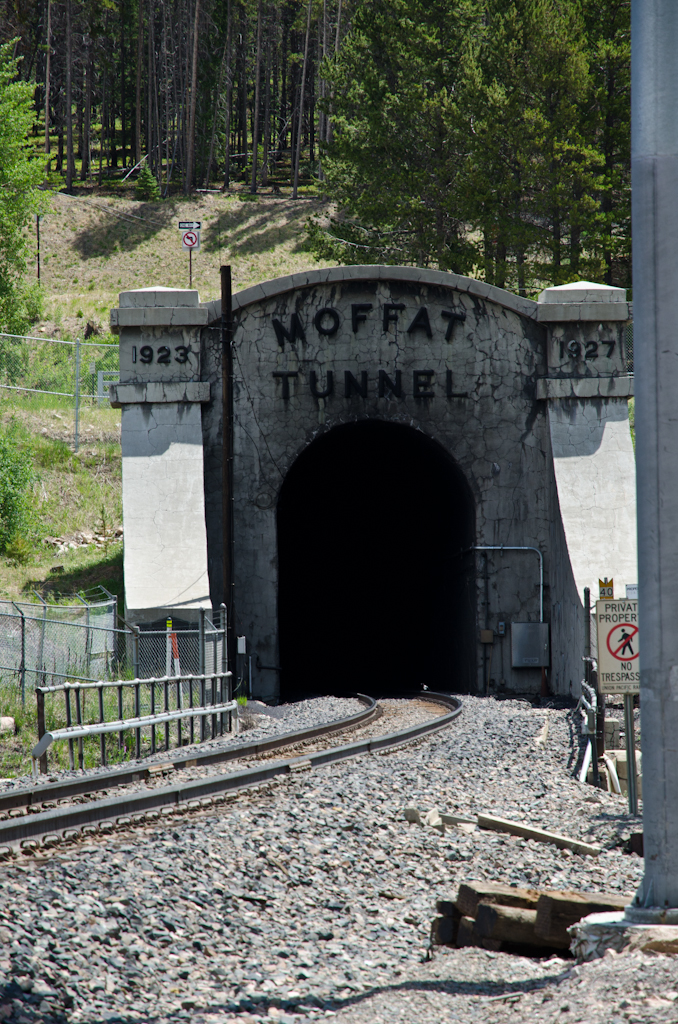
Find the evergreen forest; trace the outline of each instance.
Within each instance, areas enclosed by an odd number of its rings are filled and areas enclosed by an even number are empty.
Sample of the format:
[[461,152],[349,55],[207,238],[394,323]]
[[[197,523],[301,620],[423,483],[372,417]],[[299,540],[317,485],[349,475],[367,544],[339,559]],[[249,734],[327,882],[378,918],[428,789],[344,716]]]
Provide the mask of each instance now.
[[40,165],[43,184],[69,193],[88,184],[111,190],[141,184],[138,198],[156,201],[209,189],[325,198],[327,213],[309,219],[305,243],[320,259],[339,262],[413,264],[466,274],[531,296],[543,286],[584,278],[630,287],[630,0],[5,0],[0,10],[0,38],[11,72],[3,87],[20,82],[31,89],[32,113],[24,149]]

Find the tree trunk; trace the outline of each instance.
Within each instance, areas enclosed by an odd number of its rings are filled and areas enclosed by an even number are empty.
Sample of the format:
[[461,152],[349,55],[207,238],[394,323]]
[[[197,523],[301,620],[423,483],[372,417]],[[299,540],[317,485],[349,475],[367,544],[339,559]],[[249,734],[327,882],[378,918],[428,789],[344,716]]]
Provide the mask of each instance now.
[[135,119],[135,163],[140,162],[142,157],[141,150],[141,96],[142,74],[143,46],[143,0],[138,0],[137,56],[136,77],[136,96]]
[[255,87],[252,136],[253,153],[250,192],[255,195],[257,189],[257,175],[258,153],[260,92],[261,62],[262,16],[262,0],[259,0],[257,18],[257,35],[255,69]]
[[[318,180],[324,180],[324,173],[322,164],[323,146],[326,140],[326,115],[322,108],[319,116],[318,126],[319,144],[318,169]],[[326,59],[327,51],[327,0],[323,0],[322,48],[322,60]],[[321,107],[324,108],[324,102],[326,94],[326,82],[321,77],[320,82],[320,91]]]
[[90,51],[90,43],[88,38],[85,54],[85,68],[86,78],[85,93],[84,126],[83,154],[81,174],[82,181],[90,178],[91,135],[91,108],[93,63]]
[[308,4],[303,64],[301,82],[296,147],[294,170],[293,200],[298,198],[298,186],[299,170],[303,124],[304,96],[308,56],[309,40],[312,9],[312,0],[309,0]]
[[197,73],[199,28],[200,0],[195,0],[191,73],[190,105],[187,146],[187,165],[185,189],[185,194],[189,193],[193,186],[195,159],[195,127],[197,92]]
[[203,185],[208,190],[211,173],[211,169],[214,156],[214,150],[218,115],[221,99],[222,89],[223,73],[226,60],[226,55],[228,44],[228,33],[221,60],[214,107],[213,121],[211,130],[209,151],[207,165],[203,179]]
[[[341,15],[342,9],[342,0],[338,0],[337,19],[335,39],[335,55],[338,53],[340,45]],[[326,140],[329,144],[332,140],[333,127],[331,119],[328,115],[326,126]]]
[[125,11],[125,5],[124,0],[122,0],[120,11],[120,36],[121,56],[119,68],[121,95],[121,161],[123,170],[126,166],[126,66],[124,21]]
[[231,0],[227,1],[227,36],[226,49],[227,53],[226,60],[227,91],[226,104],[225,145],[225,156],[224,189],[230,188],[230,163],[231,141],[232,97],[232,79],[233,79],[231,62],[232,22],[232,7]]
[[[50,152],[50,139],[49,135],[50,125],[50,88],[51,84],[50,80],[51,62],[51,0],[47,0],[46,54],[45,75],[45,136],[44,151],[48,156]],[[46,167],[46,173],[49,174],[51,161],[48,159]]]
[[106,111],[106,72],[105,69],[102,76],[101,97],[101,126],[99,136],[99,160],[98,183],[101,187],[103,180],[103,163],[104,141],[104,131]]
[[273,29],[271,22],[271,13],[269,7],[269,22],[267,34],[265,71],[264,123],[263,134],[263,147],[261,177],[261,183],[263,187],[267,184],[268,176],[268,167],[270,143],[270,88],[271,66],[271,36]]
[[73,150],[72,98],[72,36],[71,13],[71,0],[66,0],[66,95],[65,99],[66,113],[67,146],[66,163],[66,190],[70,193],[72,189],[74,165]]

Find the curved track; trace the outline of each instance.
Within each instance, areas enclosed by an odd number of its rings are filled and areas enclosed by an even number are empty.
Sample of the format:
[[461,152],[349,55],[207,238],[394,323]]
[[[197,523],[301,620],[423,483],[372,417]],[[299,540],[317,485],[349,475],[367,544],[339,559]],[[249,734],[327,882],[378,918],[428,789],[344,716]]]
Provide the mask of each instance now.
[[[400,698],[413,698],[443,706],[448,711],[425,722],[394,732],[362,738],[351,743],[328,747],[316,742],[320,737],[365,727],[379,717],[379,702],[362,694],[357,697],[367,705],[364,712],[317,727],[283,735],[267,741],[244,744],[200,755],[199,750],[188,757],[172,757],[169,751],[165,767],[180,770],[227,761],[257,758],[258,763],[240,770],[194,779],[184,779],[173,785],[146,787],[137,791],[91,799],[84,803],[71,802],[64,806],[45,808],[45,802],[70,800],[79,796],[139,782],[148,775],[148,766],[137,765],[78,779],[37,786],[0,795],[0,809],[13,808],[11,819],[0,822],[0,857],[10,858],[18,847],[30,852],[67,841],[124,828],[174,814],[203,808],[225,801],[226,794],[261,785],[282,776],[366,754],[394,748],[446,727],[462,712],[461,700],[448,695],[427,692],[414,694],[398,694]],[[300,746],[304,749],[302,755],[271,762],[270,751]]]

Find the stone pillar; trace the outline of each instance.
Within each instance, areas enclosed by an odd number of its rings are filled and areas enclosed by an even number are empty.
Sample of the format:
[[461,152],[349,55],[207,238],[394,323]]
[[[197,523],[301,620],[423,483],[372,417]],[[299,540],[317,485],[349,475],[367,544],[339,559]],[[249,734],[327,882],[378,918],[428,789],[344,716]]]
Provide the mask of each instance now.
[[645,875],[634,906],[626,913],[632,920],[678,922],[678,615],[678,203],[678,61],[678,4],[673,0],[632,0],[632,126],[634,322],[634,361],[637,397],[636,413],[638,509],[640,654],[643,774],[643,812]]
[[546,289],[539,295],[538,321],[547,324],[547,378],[538,381],[538,396],[547,400],[552,453],[562,522],[575,583],[580,601],[587,586],[595,596],[599,572],[614,579],[616,596],[624,597],[626,584],[637,584],[635,460],[629,424],[628,398],[633,395],[634,378],[627,371],[624,334],[630,313],[624,289],[582,281]]
[[168,616],[195,622],[200,608],[211,609],[207,569],[201,414],[201,403],[210,401],[210,385],[200,381],[200,332],[208,318],[207,309],[199,305],[198,291],[156,287],[119,293],[119,307],[111,311],[111,329],[120,336],[120,384],[110,386],[111,405],[122,408],[124,555],[126,618],[135,623],[149,623]]

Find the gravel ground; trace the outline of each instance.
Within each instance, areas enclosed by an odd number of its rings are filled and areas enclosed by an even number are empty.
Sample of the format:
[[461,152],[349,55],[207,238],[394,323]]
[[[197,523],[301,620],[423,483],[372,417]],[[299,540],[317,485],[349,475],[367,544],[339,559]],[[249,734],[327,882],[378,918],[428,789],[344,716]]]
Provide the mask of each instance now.
[[[286,733],[308,729],[356,714],[366,709],[364,704],[354,698],[320,697],[274,707],[268,707],[258,702],[250,702],[243,715],[245,729],[238,737],[230,733],[212,740],[190,746],[171,747],[169,751],[161,751],[138,760],[132,758],[120,767],[129,770],[129,765],[140,765],[169,760],[173,757],[188,756],[193,752],[204,753],[251,743]],[[84,773],[78,769],[55,771],[38,777],[39,784],[73,778],[82,778],[83,774],[93,775],[111,772],[116,766],[90,768]],[[34,782],[29,774],[15,779],[0,780],[0,792],[31,786]],[[162,727],[158,727],[156,735],[161,743]],[[172,737],[176,742],[176,732],[173,724]]]
[[[114,1021],[207,1024],[303,1021],[330,1018],[352,1024],[524,1021],[605,1024],[678,1021],[678,974],[673,957],[631,954],[579,966],[563,959],[535,960],[471,949],[428,951],[428,935],[436,898],[453,896],[460,881],[486,879],[533,886],[633,894],[642,874],[642,860],[621,854],[620,843],[640,822],[627,816],[624,799],[579,785],[571,776],[580,751],[572,711],[534,708],[526,702],[463,697],[464,713],[443,732],[396,750],[290,776],[259,791],[243,793],[217,809],[185,816],[0,866],[0,971],[5,978],[0,1017],[21,1024],[58,1019],[91,1024]],[[488,832],[438,831],[406,823],[401,810],[408,804],[468,814],[483,810],[597,842],[606,848],[599,858],[582,857],[556,848]],[[546,720],[550,724],[546,747],[534,743]]]
[[[265,761],[284,759],[392,733],[449,713],[446,707],[421,700],[381,700],[379,704],[380,715],[365,725],[296,743],[261,754],[232,759],[226,762],[209,765],[197,765],[189,768],[173,769],[171,751],[152,759],[169,766],[158,776],[116,786],[114,777],[105,789],[94,789],[89,793],[59,799],[58,806],[87,803],[101,799],[165,786],[169,783],[175,785],[225,774],[231,774]],[[99,768],[88,772],[65,772],[65,778],[100,775]],[[45,801],[42,809],[54,808],[55,802]],[[10,818],[10,812],[0,812],[0,821]],[[182,748],[204,751],[206,743],[196,748]],[[41,809],[39,804],[34,802],[30,811]],[[226,743],[226,747],[242,745]],[[11,816],[18,815],[14,809]],[[145,761],[136,763],[146,765]]]

